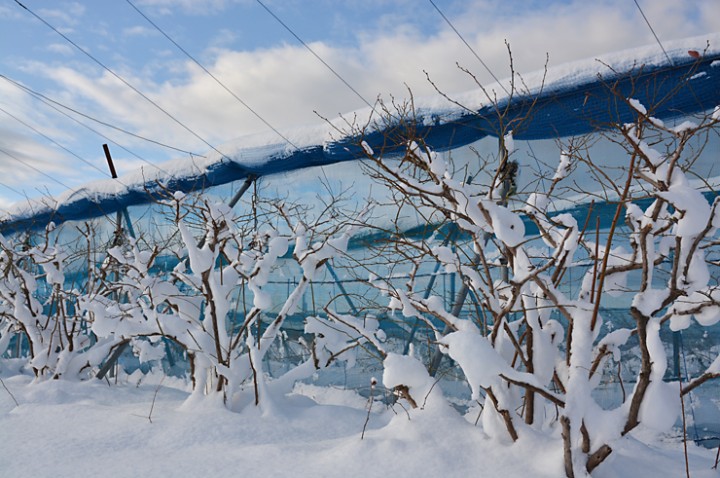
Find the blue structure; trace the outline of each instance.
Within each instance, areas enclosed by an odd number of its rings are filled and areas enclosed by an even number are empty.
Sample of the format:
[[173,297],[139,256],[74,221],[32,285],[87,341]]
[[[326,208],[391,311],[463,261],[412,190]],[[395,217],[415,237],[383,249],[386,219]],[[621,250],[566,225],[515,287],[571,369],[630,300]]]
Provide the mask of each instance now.
[[[621,71],[607,69],[609,74],[585,76],[576,81],[547,85],[535,94],[516,94],[474,111],[459,109],[418,110],[412,126],[431,148],[437,151],[445,151],[468,145],[488,136],[501,136],[512,130],[514,139],[531,140],[564,137],[595,132],[619,123],[631,122],[638,113],[628,105],[627,98],[633,98],[653,108],[647,113],[660,119],[676,118],[710,110],[720,104],[720,52],[697,58],[685,51],[674,53],[664,61],[639,58],[631,67]],[[191,192],[240,180],[363,158],[364,154],[357,137],[345,137],[338,140],[301,148],[291,148],[284,143],[245,149],[249,154],[262,159],[249,164],[226,156],[213,163],[202,172],[165,177],[129,187],[117,194],[95,194],[82,188],[55,207],[36,208],[33,212],[8,218],[0,224],[0,232],[5,233],[44,228],[50,221],[59,224],[66,221],[90,219],[118,211],[129,206],[148,203],[151,195],[162,190]],[[407,126],[407,119],[399,119],[374,129],[362,138],[374,151],[389,155],[403,149],[404,145],[392,140],[401,137]]]

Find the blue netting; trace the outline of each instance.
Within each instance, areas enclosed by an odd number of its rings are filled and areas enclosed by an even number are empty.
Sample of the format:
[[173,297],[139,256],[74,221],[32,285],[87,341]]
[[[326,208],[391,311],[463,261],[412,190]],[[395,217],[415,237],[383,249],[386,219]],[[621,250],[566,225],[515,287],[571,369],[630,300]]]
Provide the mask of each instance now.
[[[675,118],[709,110],[720,104],[720,53],[696,60],[692,56],[676,57],[672,64],[648,67],[638,66],[628,71],[613,73],[576,82],[548,85],[538,95],[518,95],[474,112],[458,112],[449,120],[433,112],[419,110],[413,124],[417,135],[436,151],[446,151],[473,143],[487,136],[496,136],[511,130],[517,140],[535,140],[585,134],[632,121],[637,113],[627,103],[626,98],[633,98],[645,105],[653,105],[649,114],[661,119]],[[263,176],[315,166],[354,160],[365,157],[357,137],[347,137],[337,141],[288,152],[280,144],[265,148],[264,160],[246,164],[225,160],[213,164],[201,173],[162,178],[162,188],[172,191],[192,192],[244,179],[250,176]],[[114,195],[76,195],[53,208],[37,209],[32,213],[15,217],[0,224],[0,231],[7,233],[22,230],[43,228],[50,220],[57,224],[72,220],[83,220],[108,214],[133,205],[150,203],[161,188],[155,180],[129,189]],[[362,137],[374,150],[389,154],[403,148],[407,122],[390,123],[385,127]],[[502,121],[497,112],[502,111]]]

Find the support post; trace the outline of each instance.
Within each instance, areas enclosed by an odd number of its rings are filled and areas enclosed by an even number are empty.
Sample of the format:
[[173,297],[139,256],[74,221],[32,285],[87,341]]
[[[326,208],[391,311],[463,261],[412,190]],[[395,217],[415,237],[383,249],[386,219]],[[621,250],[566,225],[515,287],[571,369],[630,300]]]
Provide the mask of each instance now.
[[[252,184],[257,180],[257,176],[252,174],[247,177],[245,181],[241,187],[231,199],[228,203],[229,207],[233,208]],[[199,249],[204,246],[207,239],[206,234],[201,240],[198,245]]]
[[677,380],[681,381],[680,364],[680,331],[674,331],[672,336],[673,358],[673,368],[674,376]]
[[[469,292],[469,288],[466,282],[464,280],[455,300],[451,313],[454,317],[459,317],[463,306]],[[443,354],[438,346],[434,353],[428,371],[431,376],[435,376],[441,362]],[[450,328],[446,326],[443,332],[443,336],[450,332]]]
[[[432,292],[439,270],[442,264],[437,260],[432,274],[429,280],[424,294],[423,299],[427,300]],[[420,319],[417,317],[404,347],[403,354],[408,355],[410,345],[414,339],[416,333],[420,323]],[[457,225],[455,223],[451,223],[449,227],[449,231],[442,244],[443,247],[447,246],[450,242],[454,240],[457,235],[458,231]]]
[[[116,220],[115,245],[120,244],[122,235],[122,223],[124,217],[128,233],[132,238],[136,238],[134,229],[128,213],[127,208],[123,207],[116,212]],[[125,340],[118,345],[110,357],[106,361],[97,373],[96,378],[101,379],[105,377],[107,373],[112,370],[120,356],[128,346],[129,341]],[[111,175],[112,179],[117,179],[118,177],[111,155],[109,148],[107,144],[103,144],[102,146]]]
[[[116,233],[119,237],[122,232],[122,220],[125,219],[125,221],[128,233],[132,238],[136,237],[134,229],[128,213],[127,208],[123,207],[116,213]],[[118,177],[109,148],[107,144],[102,145],[111,175],[112,179],[117,179]]]
[[339,278],[335,272],[329,261],[325,264],[327,269],[333,278],[350,308],[354,316],[358,317],[358,311],[351,299],[345,288],[341,282]]

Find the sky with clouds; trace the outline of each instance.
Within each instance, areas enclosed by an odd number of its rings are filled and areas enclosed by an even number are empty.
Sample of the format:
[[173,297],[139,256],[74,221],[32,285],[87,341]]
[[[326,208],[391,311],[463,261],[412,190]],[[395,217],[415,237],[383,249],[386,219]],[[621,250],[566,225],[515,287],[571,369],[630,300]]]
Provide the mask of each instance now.
[[[320,123],[321,119],[360,108],[378,97],[404,97],[409,89],[417,96],[434,94],[424,71],[446,92],[460,92],[473,88],[473,81],[456,67],[458,63],[474,72],[483,84],[493,83],[491,76],[428,0],[111,0],[84,1],[26,0],[0,0],[0,209],[28,197],[55,194],[88,181],[107,177],[102,143],[109,143],[120,172],[187,155],[184,151],[202,154],[215,146],[245,135]],[[656,42],[633,0],[433,0],[498,79],[509,74],[506,39],[512,50],[515,68],[520,73],[542,69],[548,54],[550,66]],[[720,0],[637,0],[662,42],[719,31]],[[358,97],[279,23],[283,22],[359,93]],[[246,105],[234,98],[155,27],[150,21],[202,64]],[[120,76],[125,83],[99,65],[98,61]],[[70,43],[69,39],[89,54],[95,61]],[[105,125],[132,132],[134,137]]]

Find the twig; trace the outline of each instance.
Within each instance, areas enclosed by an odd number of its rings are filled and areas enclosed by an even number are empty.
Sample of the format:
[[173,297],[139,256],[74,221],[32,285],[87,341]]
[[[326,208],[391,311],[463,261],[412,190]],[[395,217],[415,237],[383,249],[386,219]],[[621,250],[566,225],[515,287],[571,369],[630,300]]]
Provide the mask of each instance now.
[[683,393],[682,378],[680,377],[678,381],[679,384],[682,418],[683,440],[684,454],[686,474],[687,478],[690,478],[689,463],[688,451],[687,446],[687,430],[686,423],[685,406]]
[[255,405],[258,406],[260,401],[258,386],[259,386],[257,376],[258,372],[255,368],[252,357],[253,351],[249,349],[248,354],[249,363],[252,371],[254,389],[254,393]]
[[561,437],[562,435],[563,443],[564,459],[565,473],[567,478],[575,478],[572,460],[572,451],[571,432],[570,419],[566,416],[560,416],[560,421],[562,428]]
[[370,394],[368,400],[368,406],[366,418],[364,423],[363,428],[361,435],[361,440],[363,440],[366,429],[369,422],[372,407],[373,403],[373,394],[377,381],[374,377],[371,379],[371,383]]
[[152,424],[152,415],[156,401],[157,396],[164,380],[165,376],[163,376],[160,382],[156,388],[153,397],[148,417],[147,417],[150,423]]
[[425,408],[428,398],[430,394],[434,388],[439,382],[447,373],[447,371],[443,373],[435,380],[425,396],[423,400],[423,404],[420,408],[421,410]]
[[414,409],[418,408],[417,402],[415,400],[409,393],[409,387],[403,384],[401,384],[394,387],[394,392],[397,397],[405,399],[412,408]]
[[566,407],[565,406],[565,402],[560,398],[554,395],[548,391],[541,387],[536,386],[532,384],[518,380],[510,378],[503,374],[499,374],[499,376],[509,383],[526,389],[527,390],[534,392],[540,395],[549,401],[562,408]]
[[613,451],[611,447],[604,443],[598,450],[589,456],[586,465],[586,469],[588,473],[592,473],[592,471],[604,461]]
[[16,399],[14,395],[12,393],[8,388],[2,379],[0,377],[0,382],[4,388],[10,396],[14,402],[17,407],[19,407],[20,404],[19,403]]
[[[409,421],[411,420],[411,417],[409,412],[407,408],[399,401],[395,401],[395,403],[399,405],[403,410],[406,414]],[[393,409],[395,408],[391,406],[391,408],[396,414],[397,416],[397,412]]]
[[476,427],[479,421],[481,416],[481,415],[484,409],[483,404],[478,400],[475,401],[478,403],[480,410],[474,424]]
[[713,373],[707,372],[690,382],[687,387],[683,388],[682,395],[686,395],[702,384],[709,380],[720,378],[720,373]]
[[485,390],[487,399],[491,401],[495,409],[504,421],[508,432],[513,441],[516,442],[519,438],[515,427],[513,423],[512,417],[507,409],[500,408],[499,402],[493,391],[491,387],[481,387]]
[[604,284],[606,277],[612,242],[620,217],[622,209],[626,204],[629,193],[631,188],[633,176],[635,169],[635,163],[637,155],[633,154],[631,157],[627,179],[623,191],[618,203],[609,231],[602,261],[598,283],[596,287],[597,293],[597,298],[594,304],[590,327],[590,331],[594,331],[596,326],[601,300],[601,296],[604,291]]

